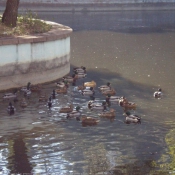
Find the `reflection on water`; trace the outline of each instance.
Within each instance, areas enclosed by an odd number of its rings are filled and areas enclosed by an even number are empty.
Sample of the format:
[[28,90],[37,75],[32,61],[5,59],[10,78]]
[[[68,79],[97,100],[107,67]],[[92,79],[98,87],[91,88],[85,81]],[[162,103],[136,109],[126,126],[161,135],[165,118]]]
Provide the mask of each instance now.
[[[38,102],[39,94],[34,92],[27,101],[29,105],[25,108],[21,108],[19,102],[15,102],[16,111],[14,115],[10,116],[5,112],[9,102],[0,99],[0,124],[1,136],[0,153],[1,159],[0,163],[1,169],[1,174],[16,173],[25,173],[30,172],[34,173],[47,174],[56,173],[61,175],[77,173],[90,174],[96,174],[100,172],[107,172],[111,174],[148,174],[159,173],[160,168],[155,168],[155,161],[157,163],[163,153],[168,157],[166,144],[164,139],[167,132],[174,127],[175,95],[174,89],[175,85],[174,78],[174,73],[175,67],[174,62],[175,50],[174,46],[175,34],[171,32],[158,33],[154,32],[139,33],[117,32],[107,30],[95,31],[95,30],[73,32],[71,39],[71,67],[84,65],[87,69],[87,78],[78,80],[76,85],[81,85],[85,81],[95,80],[98,86],[110,81],[119,96],[126,96],[129,100],[137,103],[137,110],[132,112],[142,117],[142,124],[124,124],[123,110],[116,104],[112,104],[110,107],[116,109],[116,116],[113,121],[103,118],[99,118],[98,113],[101,111],[90,111],[87,106],[87,102],[90,100],[89,96],[83,96],[72,86],[69,87],[67,95],[58,94],[53,101],[53,107],[49,110],[46,102]],[[100,119],[99,125],[83,127],[80,122],[73,119],[67,119],[65,114],[59,112],[60,108],[73,102],[74,107],[79,106],[82,114]],[[56,87],[54,82],[43,85],[42,92],[50,95]],[[164,94],[162,99],[158,100],[153,98],[153,93],[158,87],[162,88]],[[95,99],[102,102],[105,98],[96,87],[95,92]],[[18,92],[19,99],[23,98],[23,92]],[[70,27],[72,20],[65,17]],[[109,22],[106,15],[104,21]],[[167,164],[171,159],[166,159]],[[18,166],[23,163],[25,166]],[[114,26],[111,21],[110,26]]]

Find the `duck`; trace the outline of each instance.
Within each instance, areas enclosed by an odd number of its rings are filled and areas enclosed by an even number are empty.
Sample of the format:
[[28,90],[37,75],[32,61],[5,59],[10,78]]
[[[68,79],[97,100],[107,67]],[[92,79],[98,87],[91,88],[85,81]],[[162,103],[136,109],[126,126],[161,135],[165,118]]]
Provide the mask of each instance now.
[[47,100],[47,99],[46,95],[42,94],[39,96],[39,100],[37,101],[42,102],[46,102]]
[[141,119],[138,115],[132,114],[128,111],[123,114],[126,116],[125,121],[127,123],[137,123],[141,124]]
[[123,107],[125,111],[128,110],[136,110],[136,104],[133,102],[129,102],[125,97],[121,97],[119,101],[119,106]]
[[91,82],[84,82],[83,86],[84,85],[86,87],[91,87],[95,88],[96,87],[96,83],[93,79]]
[[6,93],[3,95],[3,99],[17,98],[17,93]]
[[52,106],[52,98],[50,96],[47,104],[49,108],[50,110]]
[[101,91],[103,95],[115,95],[116,93],[115,89],[111,88],[113,89],[105,90],[103,90]]
[[158,90],[153,93],[154,98],[156,98],[160,99],[162,96],[162,89],[160,87]]
[[67,92],[67,87],[65,85],[65,87],[57,89],[56,88],[56,93],[59,94],[66,94]]
[[115,118],[116,114],[115,112],[117,112],[112,108],[111,107],[110,111],[106,111],[97,115],[99,115],[101,117],[110,119]]
[[56,93],[54,88],[51,94],[51,98],[54,99],[56,98]]
[[83,78],[84,78],[88,75],[86,73],[80,72],[79,73],[75,73],[75,77],[76,79]]
[[76,110],[72,110],[74,111],[68,113],[67,115],[67,119],[70,118],[76,117],[76,118],[78,121],[81,114],[80,111],[79,113],[80,107],[78,106],[74,109]]
[[[102,103],[98,101],[95,101],[95,97],[94,96],[90,96],[91,100],[89,101],[88,101],[87,105],[90,110],[92,106],[100,106],[106,103],[104,102]],[[93,99],[93,97],[94,97],[94,98]]]
[[112,95],[112,97],[109,93],[106,97],[106,102],[108,103],[113,102],[117,102],[118,103],[121,98],[120,96],[116,96]]
[[35,85],[31,85],[30,88],[31,92],[40,92],[42,87],[42,85],[41,84],[37,84]]
[[25,99],[26,98],[23,98],[20,103],[20,106],[23,108],[27,107],[28,104],[27,103]]
[[21,87],[21,91],[25,92],[30,89],[30,87],[31,83],[29,82],[28,81],[27,86]]
[[71,104],[67,107],[62,107],[59,111],[59,113],[69,113],[73,111],[73,105]]
[[75,85],[76,79],[75,74],[71,75],[68,75],[63,77],[62,80],[65,81],[69,82],[70,83],[74,83]]
[[28,89],[24,91],[24,96],[25,96],[29,97],[31,94],[32,93],[30,89]]
[[105,101],[100,104],[94,103],[89,104],[91,103],[88,104],[88,108],[91,110],[95,110],[93,109],[105,111],[106,109],[106,102]]
[[69,83],[67,80],[63,80],[55,83],[57,87],[58,86],[60,88],[62,88],[67,87],[68,89]]
[[13,106],[11,102],[10,101],[7,109],[7,111],[9,115],[13,115],[14,114],[16,110],[14,106]]
[[111,83],[109,82],[108,81],[106,85],[102,85],[98,87],[100,91],[109,90],[111,90]]
[[100,120],[99,120],[95,118],[86,116],[82,116],[80,120],[81,120],[82,125],[86,126],[87,125],[91,125],[89,126],[94,125],[95,125],[99,123]]
[[79,73],[86,73],[86,67],[82,66],[81,67],[77,67],[73,68],[73,71]]
[[82,95],[87,95],[91,96],[95,95],[95,92],[93,88],[91,86],[88,90],[88,88],[85,89],[80,91]]

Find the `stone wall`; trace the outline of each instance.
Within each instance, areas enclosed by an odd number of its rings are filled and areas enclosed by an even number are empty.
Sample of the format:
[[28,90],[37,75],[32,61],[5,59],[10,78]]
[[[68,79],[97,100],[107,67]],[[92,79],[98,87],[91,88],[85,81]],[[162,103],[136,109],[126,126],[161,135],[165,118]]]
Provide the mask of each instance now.
[[70,61],[69,63],[70,55],[70,36],[72,29],[66,26],[59,24],[51,22],[46,22],[53,26],[51,31],[42,34],[36,35],[32,35],[13,37],[9,37],[1,38],[0,41],[0,90],[8,89],[22,86],[26,85],[29,81],[33,84],[43,83],[51,81],[58,79],[62,77],[70,72]]

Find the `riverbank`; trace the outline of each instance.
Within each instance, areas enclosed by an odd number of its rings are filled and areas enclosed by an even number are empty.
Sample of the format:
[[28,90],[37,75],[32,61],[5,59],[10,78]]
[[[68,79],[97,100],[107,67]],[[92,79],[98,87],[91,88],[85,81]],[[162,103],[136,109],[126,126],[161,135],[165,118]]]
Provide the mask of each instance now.
[[[123,3],[125,4],[119,3],[99,3],[97,4],[93,3],[85,4],[81,3],[77,4],[69,3],[71,4],[48,3],[20,3],[19,8],[19,12],[24,12],[27,10],[25,9],[30,10],[34,12],[51,12],[49,11],[56,12],[93,12],[93,11],[97,12],[114,11],[141,10],[175,10],[175,3],[166,3],[163,2],[159,3]],[[0,11],[4,11],[5,7],[5,3],[4,2],[0,2]]]

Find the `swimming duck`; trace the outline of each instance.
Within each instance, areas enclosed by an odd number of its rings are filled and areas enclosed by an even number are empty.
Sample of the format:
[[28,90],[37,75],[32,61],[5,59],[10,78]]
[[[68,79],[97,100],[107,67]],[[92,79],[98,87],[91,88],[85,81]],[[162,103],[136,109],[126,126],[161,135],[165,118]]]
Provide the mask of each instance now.
[[81,73],[86,73],[86,67],[82,66],[81,67],[77,67],[73,69],[74,72]]
[[25,99],[26,98],[23,98],[20,104],[20,106],[24,108],[27,107],[28,104],[27,103]]
[[100,120],[90,117],[84,116],[82,116],[80,120],[81,120],[82,124],[82,125],[86,126],[87,125],[94,125],[98,124]]
[[83,90],[81,90],[81,94],[83,95],[87,95],[92,96],[96,93],[95,92],[91,86],[89,89],[87,88]]
[[75,83],[76,82],[76,78],[74,73],[72,76],[68,75],[63,77],[62,80],[65,81],[69,82],[70,83]]
[[25,92],[30,89],[30,87],[31,83],[29,82],[28,81],[27,86],[22,87],[21,90],[21,91]]
[[116,92],[113,88],[108,90],[103,90],[101,91],[103,95],[115,95],[116,93]]
[[49,97],[48,104],[47,104],[49,108],[49,110],[52,106],[52,101],[51,97]]
[[7,109],[7,111],[9,115],[13,115],[14,114],[16,110],[14,106],[13,106],[11,102],[10,101]]
[[73,105],[71,104],[67,107],[63,107],[58,111],[61,113],[69,113],[73,111]]
[[67,87],[68,89],[69,83],[67,80],[63,80],[55,83],[57,87],[58,86],[60,88],[62,88]]
[[31,94],[32,93],[30,89],[28,89],[24,91],[24,96],[25,96],[29,97]]
[[153,96],[156,98],[158,98],[158,99],[162,97],[162,91],[160,87],[158,90],[154,92]]
[[43,94],[42,93],[39,97],[39,102],[46,102],[47,101],[47,97],[45,93],[45,95]]
[[41,84],[37,84],[35,85],[31,85],[30,88],[31,92],[40,92],[42,87],[42,85]]
[[94,103],[89,104],[91,103],[88,104],[88,108],[92,110],[94,109],[98,110],[102,110],[105,111],[106,109],[106,102],[105,101],[100,104]]
[[67,115],[67,120],[69,118],[76,117],[76,118],[78,121],[81,114],[79,111],[80,109],[79,105],[78,107],[77,105],[76,109],[71,112],[70,111]]
[[110,111],[107,111],[99,114],[100,117],[106,118],[110,119],[115,118],[116,114],[115,112],[117,112],[112,108],[111,107]]
[[79,73],[75,73],[75,78],[77,79],[81,78],[85,78],[87,75],[87,74],[80,72]]
[[108,103],[112,103],[110,102],[114,103],[113,102],[119,103],[119,100],[122,98],[118,96],[111,96],[109,93],[106,97],[106,102]]
[[92,80],[91,82],[84,82],[83,86],[84,85],[86,87],[91,87],[95,88],[96,86],[96,82]]
[[55,99],[56,97],[56,93],[54,89],[53,90],[51,96],[52,99]]
[[17,93],[6,93],[3,95],[3,99],[17,98]]
[[133,102],[129,102],[125,97],[121,97],[119,101],[119,106],[123,107],[125,111],[128,110],[136,110],[136,104]]
[[66,94],[67,92],[67,87],[65,85],[65,87],[57,89],[56,88],[56,93],[59,94]]
[[141,125],[141,119],[138,115],[132,114],[128,111],[123,114],[126,115],[125,122],[128,123],[140,123]]
[[106,85],[102,85],[99,87],[98,87],[100,91],[109,90],[111,90],[111,83],[109,82],[108,81]]

